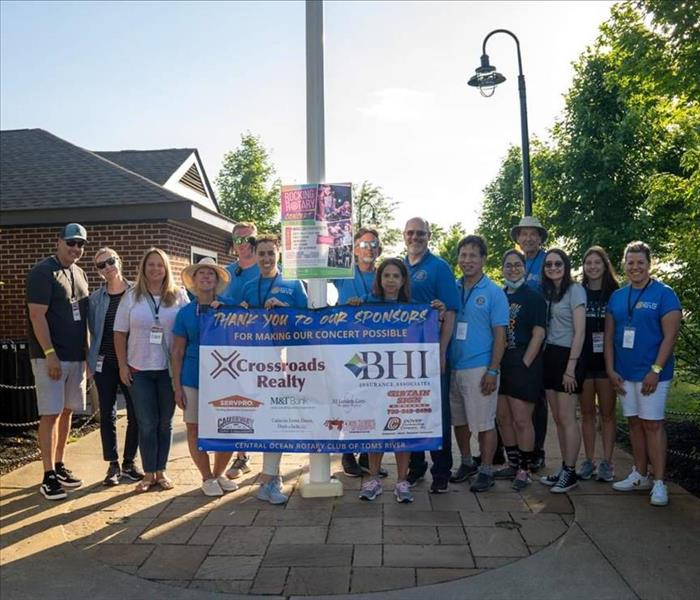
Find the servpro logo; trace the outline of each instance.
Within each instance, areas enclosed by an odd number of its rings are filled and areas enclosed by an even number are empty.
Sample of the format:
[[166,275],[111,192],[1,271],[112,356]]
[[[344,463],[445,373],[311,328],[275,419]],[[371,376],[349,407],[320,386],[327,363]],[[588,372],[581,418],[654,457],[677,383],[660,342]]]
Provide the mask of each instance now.
[[219,408],[223,409],[234,408],[255,409],[264,404],[263,403],[253,399],[238,395],[233,395],[208,402],[209,404],[215,408]]

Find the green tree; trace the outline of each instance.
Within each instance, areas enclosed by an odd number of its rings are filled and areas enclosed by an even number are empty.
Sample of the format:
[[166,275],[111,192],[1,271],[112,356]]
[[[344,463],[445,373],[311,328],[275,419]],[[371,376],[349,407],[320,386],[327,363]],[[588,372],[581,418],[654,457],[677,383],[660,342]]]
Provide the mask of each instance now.
[[222,214],[236,221],[254,221],[261,232],[280,232],[280,211],[279,207],[280,181],[274,178],[275,170],[268,153],[259,137],[248,132],[241,135],[241,144],[237,149],[225,155],[223,165],[216,181],[219,192],[219,206]]
[[462,273],[459,269],[457,262],[457,247],[461,239],[467,234],[461,222],[450,225],[447,231],[442,237],[437,248],[438,255],[446,261],[451,267],[456,277],[461,277]]
[[381,188],[367,181],[363,181],[360,185],[353,185],[353,208],[354,226],[356,230],[363,226],[373,228],[379,232],[382,244],[387,249],[401,242],[401,231],[392,225],[395,213],[400,203],[392,200],[384,194]]

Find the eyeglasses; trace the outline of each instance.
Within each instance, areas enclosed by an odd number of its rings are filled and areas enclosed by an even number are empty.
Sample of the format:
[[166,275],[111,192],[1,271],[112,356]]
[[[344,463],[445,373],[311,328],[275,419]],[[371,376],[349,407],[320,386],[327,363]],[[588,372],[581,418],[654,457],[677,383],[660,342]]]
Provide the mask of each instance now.
[[518,262],[519,263],[505,263],[503,266],[504,270],[522,270],[524,267],[522,263]]
[[422,238],[427,236],[429,232],[422,230],[407,230],[403,233],[408,237],[413,237]]
[[67,246],[72,247],[78,246],[79,248],[83,248],[85,244],[85,240],[80,240],[73,239],[69,240],[64,240]]
[[379,242],[375,240],[371,240],[373,241],[361,241],[357,243],[358,248],[363,249],[375,249],[379,247]]
[[562,268],[564,266],[564,262],[560,261],[556,261],[552,262],[548,261],[544,263],[544,267],[548,269],[558,268]]
[[112,256],[110,257],[104,261],[100,262],[96,262],[96,266],[98,270],[101,270],[108,266],[112,266],[116,264],[117,260],[116,257]]
[[233,236],[233,244],[236,245],[241,245],[246,243],[250,243],[252,245],[256,244],[255,243],[256,239],[254,236]]

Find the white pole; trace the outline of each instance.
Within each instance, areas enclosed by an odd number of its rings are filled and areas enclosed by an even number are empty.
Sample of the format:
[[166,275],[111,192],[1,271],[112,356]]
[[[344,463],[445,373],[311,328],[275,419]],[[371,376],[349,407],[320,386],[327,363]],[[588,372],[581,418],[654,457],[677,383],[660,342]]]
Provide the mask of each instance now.
[[[306,113],[307,135],[307,183],[325,183],[324,85],[323,52],[323,0],[306,0]],[[343,489],[340,481],[330,476],[330,454],[309,454],[309,475],[301,478],[300,492],[303,497],[326,497],[342,495]],[[309,306],[319,308],[327,305],[326,286],[328,282],[324,279],[310,279],[308,286]]]

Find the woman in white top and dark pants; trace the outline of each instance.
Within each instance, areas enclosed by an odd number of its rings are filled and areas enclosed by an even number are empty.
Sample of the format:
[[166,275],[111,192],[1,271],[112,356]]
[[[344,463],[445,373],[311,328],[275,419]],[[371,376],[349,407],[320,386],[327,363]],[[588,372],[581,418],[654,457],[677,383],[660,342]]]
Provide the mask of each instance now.
[[128,291],[122,300],[116,314],[114,328],[114,343],[119,364],[120,378],[130,388],[139,429],[139,446],[145,477],[137,486],[137,491],[146,492],[156,481],[164,489],[170,489],[174,486],[165,473],[172,437],[172,422],[175,406],[173,388],[169,371],[170,349],[172,342],[172,329],[178,309],[189,302],[185,290],[174,285],[169,260],[164,251],[152,247],[145,254],[140,265],[134,288]]

